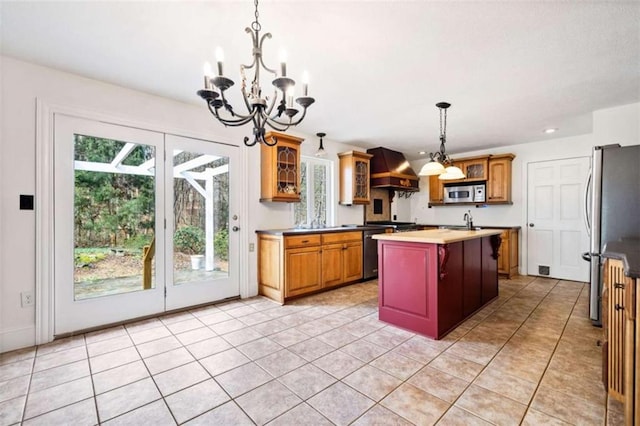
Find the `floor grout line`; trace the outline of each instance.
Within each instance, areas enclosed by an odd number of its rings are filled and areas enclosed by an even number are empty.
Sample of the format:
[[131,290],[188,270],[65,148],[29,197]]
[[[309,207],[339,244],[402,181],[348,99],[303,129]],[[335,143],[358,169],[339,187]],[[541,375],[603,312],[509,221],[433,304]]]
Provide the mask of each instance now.
[[[86,334],[79,335],[84,343],[77,345],[74,339],[60,344],[60,348],[53,348],[52,352],[39,355],[40,347],[36,348],[33,355],[28,385],[22,410],[21,421],[25,420],[27,405],[31,390],[35,366],[38,358],[84,346],[85,360],[88,364],[96,416],[99,424],[106,420],[101,420],[97,402],[96,387],[91,359],[126,349],[134,349],[139,358],[130,362],[114,366],[96,373],[95,375],[141,361],[147,373],[147,377],[104,391],[101,395],[150,378],[160,397],[142,405],[128,410],[112,418],[115,419],[162,400],[170,414],[173,421],[178,424],[176,416],[167,401],[168,397],[210,380],[222,390],[228,399],[224,402],[184,421],[187,422],[207,415],[221,407],[232,402],[236,408],[255,424],[249,413],[238,403],[238,399],[274,381],[301,400],[268,421],[273,421],[303,405],[307,406],[319,415],[331,422],[332,421],[308,401],[339,383],[372,402],[371,406],[350,422],[355,422],[367,416],[370,411],[379,407],[410,422],[403,414],[381,404],[389,396],[405,385],[416,386],[409,382],[445,353],[450,357],[483,365],[470,381],[463,379],[467,384],[451,402],[420,388],[425,393],[446,403],[448,407],[434,422],[442,420],[454,407],[486,421],[492,421],[463,407],[455,405],[471,386],[476,386],[522,405],[526,405],[520,421],[524,421],[531,409],[532,404],[562,340],[566,335],[567,328],[582,301],[582,295],[586,289],[584,283],[572,302],[570,311],[566,315],[562,313],[563,323],[562,328],[555,340],[551,351],[527,404],[477,384],[478,379],[518,333],[547,301],[553,301],[554,290],[558,290],[558,307],[549,309],[564,309],[566,295],[562,295],[564,286],[558,287],[564,280],[555,280],[552,286],[546,288],[548,278],[540,277],[526,277],[526,281],[514,281],[511,287],[508,282],[501,282],[509,291],[503,291],[507,298],[488,304],[477,311],[450,333],[451,336],[458,330],[463,330],[445,346],[433,345],[437,353],[427,363],[393,351],[415,338],[420,339],[420,335],[409,331],[407,336],[388,346],[380,346],[375,339],[371,340],[367,337],[394,327],[385,323],[378,328],[376,323],[370,326],[366,322],[377,320],[377,307],[369,302],[378,296],[373,294],[368,287],[377,283],[362,283],[362,287],[354,288],[352,292],[344,291],[347,287],[337,289],[332,299],[327,292],[317,298],[311,295],[309,300],[299,299],[289,306],[270,306],[263,309],[252,308],[253,304],[266,303],[268,299],[256,302],[246,303],[242,300],[236,300],[218,305],[212,305],[211,312],[201,316],[213,315],[217,313],[226,313],[230,318],[207,325],[191,310],[170,314],[163,320],[163,314],[146,320],[151,324],[157,321],[156,325],[137,329],[134,322],[109,328],[115,331],[116,327],[122,327],[124,333],[104,339],[93,340],[88,344]],[[484,324],[491,324],[490,319],[519,324],[500,345],[490,359],[481,363],[448,351],[465,337]],[[376,400],[368,396],[357,388],[350,385],[344,380],[367,366],[399,380],[397,385]],[[331,383],[307,397],[303,398],[281,381],[282,377],[310,364],[331,378]],[[269,378],[266,382],[249,389],[233,398],[229,391],[215,378],[249,364],[251,364],[267,374]],[[157,376],[193,363],[206,372],[206,378],[177,389],[164,396],[157,381]],[[290,348],[301,343],[315,341],[328,345],[320,336],[337,331],[351,334],[356,339],[337,346],[332,345],[329,352],[309,360]],[[356,359],[363,364],[339,378],[315,364],[319,360],[338,351]],[[213,376],[201,362],[206,359],[229,350],[235,350],[247,358],[247,362]],[[302,359],[304,363],[279,375],[272,374],[257,362],[263,359],[285,350]],[[371,363],[393,353],[407,358],[420,367],[417,370],[407,375],[405,379]],[[178,349],[183,349],[192,360],[152,375],[146,360]],[[122,338],[125,335],[129,339],[131,346],[101,353],[93,357],[89,356],[89,346],[101,342],[107,342],[112,339]],[[142,345],[163,339],[171,337],[180,345],[175,348],[143,357],[140,349]],[[356,342],[365,343],[384,350],[367,361],[342,349]],[[199,358],[190,346],[212,339],[219,339],[230,346],[226,349],[220,350]],[[273,352],[268,351],[255,359],[239,347],[264,339],[281,347]],[[279,321],[286,324],[286,317],[295,322],[287,327],[274,333],[264,334],[253,328],[272,321]],[[273,339],[275,335],[292,330],[306,336],[304,339],[287,346]],[[162,327],[168,331],[168,335],[156,338],[136,344],[133,335]],[[329,329],[311,336],[301,331],[300,327],[326,319],[322,324],[326,324]],[[220,334],[211,327],[227,321],[238,321],[243,324],[243,328]],[[255,332],[259,336],[239,343],[232,343],[235,339],[227,340],[225,336],[242,330]],[[178,336],[199,330],[210,330],[214,335],[193,341],[186,339],[186,345]],[[540,298],[535,305],[531,307],[515,304],[512,308],[507,304],[525,292],[525,301],[533,295]],[[363,334],[353,334],[343,327],[360,322]],[[178,324],[193,320],[197,321],[197,327],[182,330]],[[83,401],[82,400],[39,414],[35,418]],[[522,309],[527,309],[528,313],[521,319],[511,319],[518,316]],[[73,361],[41,370],[45,371],[71,364],[78,361]],[[265,315],[251,318],[246,322],[241,319],[258,313]],[[56,386],[85,378],[83,377],[53,385]],[[349,303],[353,295],[357,295],[356,304]],[[346,312],[350,309],[360,309],[364,314],[357,315],[361,311]],[[451,374],[439,368],[431,367],[444,374]],[[237,309],[242,313],[238,316],[234,316],[233,311]],[[276,310],[285,309],[284,313],[278,316]],[[198,307],[197,311],[207,310],[207,307]],[[473,323],[469,328],[465,329],[465,323]],[[250,306],[255,312],[242,309]],[[606,421],[608,407],[604,404]],[[305,315],[306,310],[310,314],[317,309],[312,315]],[[557,417],[541,411],[545,414],[557,419]],[[473,347],[474,341],[467,342]],[[543,287],[534,285],[540,282]],[[335,305],[328,304],[331,299]],[[530,294],[526,294],[527,289],[531,290]],[[79,336],[70,336],[71,340]],[[94,337],[98,334],[88,333]],[[539,291],[545,287],[544,293]],[[189,323],[182,326],[190,327]],[[69,343],[71,347],[64,347]],[[271,315],[266,313],[272,310]],[[174,321],[182,315],[185,316]]]

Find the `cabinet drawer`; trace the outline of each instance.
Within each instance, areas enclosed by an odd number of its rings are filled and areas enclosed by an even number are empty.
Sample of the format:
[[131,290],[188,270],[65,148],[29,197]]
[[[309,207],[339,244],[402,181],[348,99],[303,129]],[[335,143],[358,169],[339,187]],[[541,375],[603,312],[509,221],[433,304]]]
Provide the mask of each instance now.
[[362,241],[362,231],[351,231],[349,232],[342,232],[322,234],[322,244],[328,244],[345,242],[350,241]]
[[302,247],[320,245],[321,241],[321,237],[319,234],[313,235],[306,234],[308,235],[292,236],[287,236],[285,239],[285,248]]

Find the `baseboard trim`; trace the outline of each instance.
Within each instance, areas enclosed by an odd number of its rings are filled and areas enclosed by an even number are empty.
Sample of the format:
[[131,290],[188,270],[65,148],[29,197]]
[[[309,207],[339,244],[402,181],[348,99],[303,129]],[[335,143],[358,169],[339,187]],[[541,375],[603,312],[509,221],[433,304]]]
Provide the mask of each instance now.
[[35,345],[35,326],[30,326],[28,327],[18,328],[10,330],[0,330],[0,353],[7,352]]

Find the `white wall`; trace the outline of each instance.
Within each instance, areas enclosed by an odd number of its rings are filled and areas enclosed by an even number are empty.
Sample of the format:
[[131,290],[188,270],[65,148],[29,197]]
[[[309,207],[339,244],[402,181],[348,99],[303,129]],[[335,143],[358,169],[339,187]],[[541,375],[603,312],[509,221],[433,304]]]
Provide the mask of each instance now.
[[593,132],[595,145],[605,145],[615,143],[625,146],[640,144],[640,103],[636,103],[595,111],[593,115]]
[[[20,308],[20,293],[26,291],[35,291],[35,250],[36,232],[34,211],[19,211],[18,206],[19,194],[35,194],[36,182],[36,99],[41,99],[49,104],[70,107],[110,116],[119,121],[134,122],[148,129],[240,145],[243,137],[251,132],[250,128],[226,129],[212,118],[204,105],[191,105],[131,90],[5,57],[0,56],[1,93],[0,186],[0,352],[34,344],[35,307]],[[242,236],[247,248],[249,242],[256,242],[255,229],[291,227],[294,223],[290,204],[259,203],[260,170],[259,163],[259,147],[243,148],[247,159],[246,178],[242,185],[249,225]],[[362,223],[362,206],[337,208],[337,223]],[[257,294],[256,253],[249,253],[246,267],[251,294]],[[324,144],[335,164],[334,170],[337,183],[337,157],[334,153],[359,148],[335,143],[327,139]],[[297,134],[308,139],[302,146],[303,152],[314,153],[318,143],[316,136]]]

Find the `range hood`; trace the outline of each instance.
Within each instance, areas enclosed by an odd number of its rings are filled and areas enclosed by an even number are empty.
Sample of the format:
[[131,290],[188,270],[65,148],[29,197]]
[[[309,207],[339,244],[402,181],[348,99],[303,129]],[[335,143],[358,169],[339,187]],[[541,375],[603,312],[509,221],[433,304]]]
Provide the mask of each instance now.
[[402,153],[387,148],[380,147],[367,150],[367,153],[374,155],[370,161],[370,188],[384,188],[397,191],[403,191],[410,192],[419,190],[419,179]]

